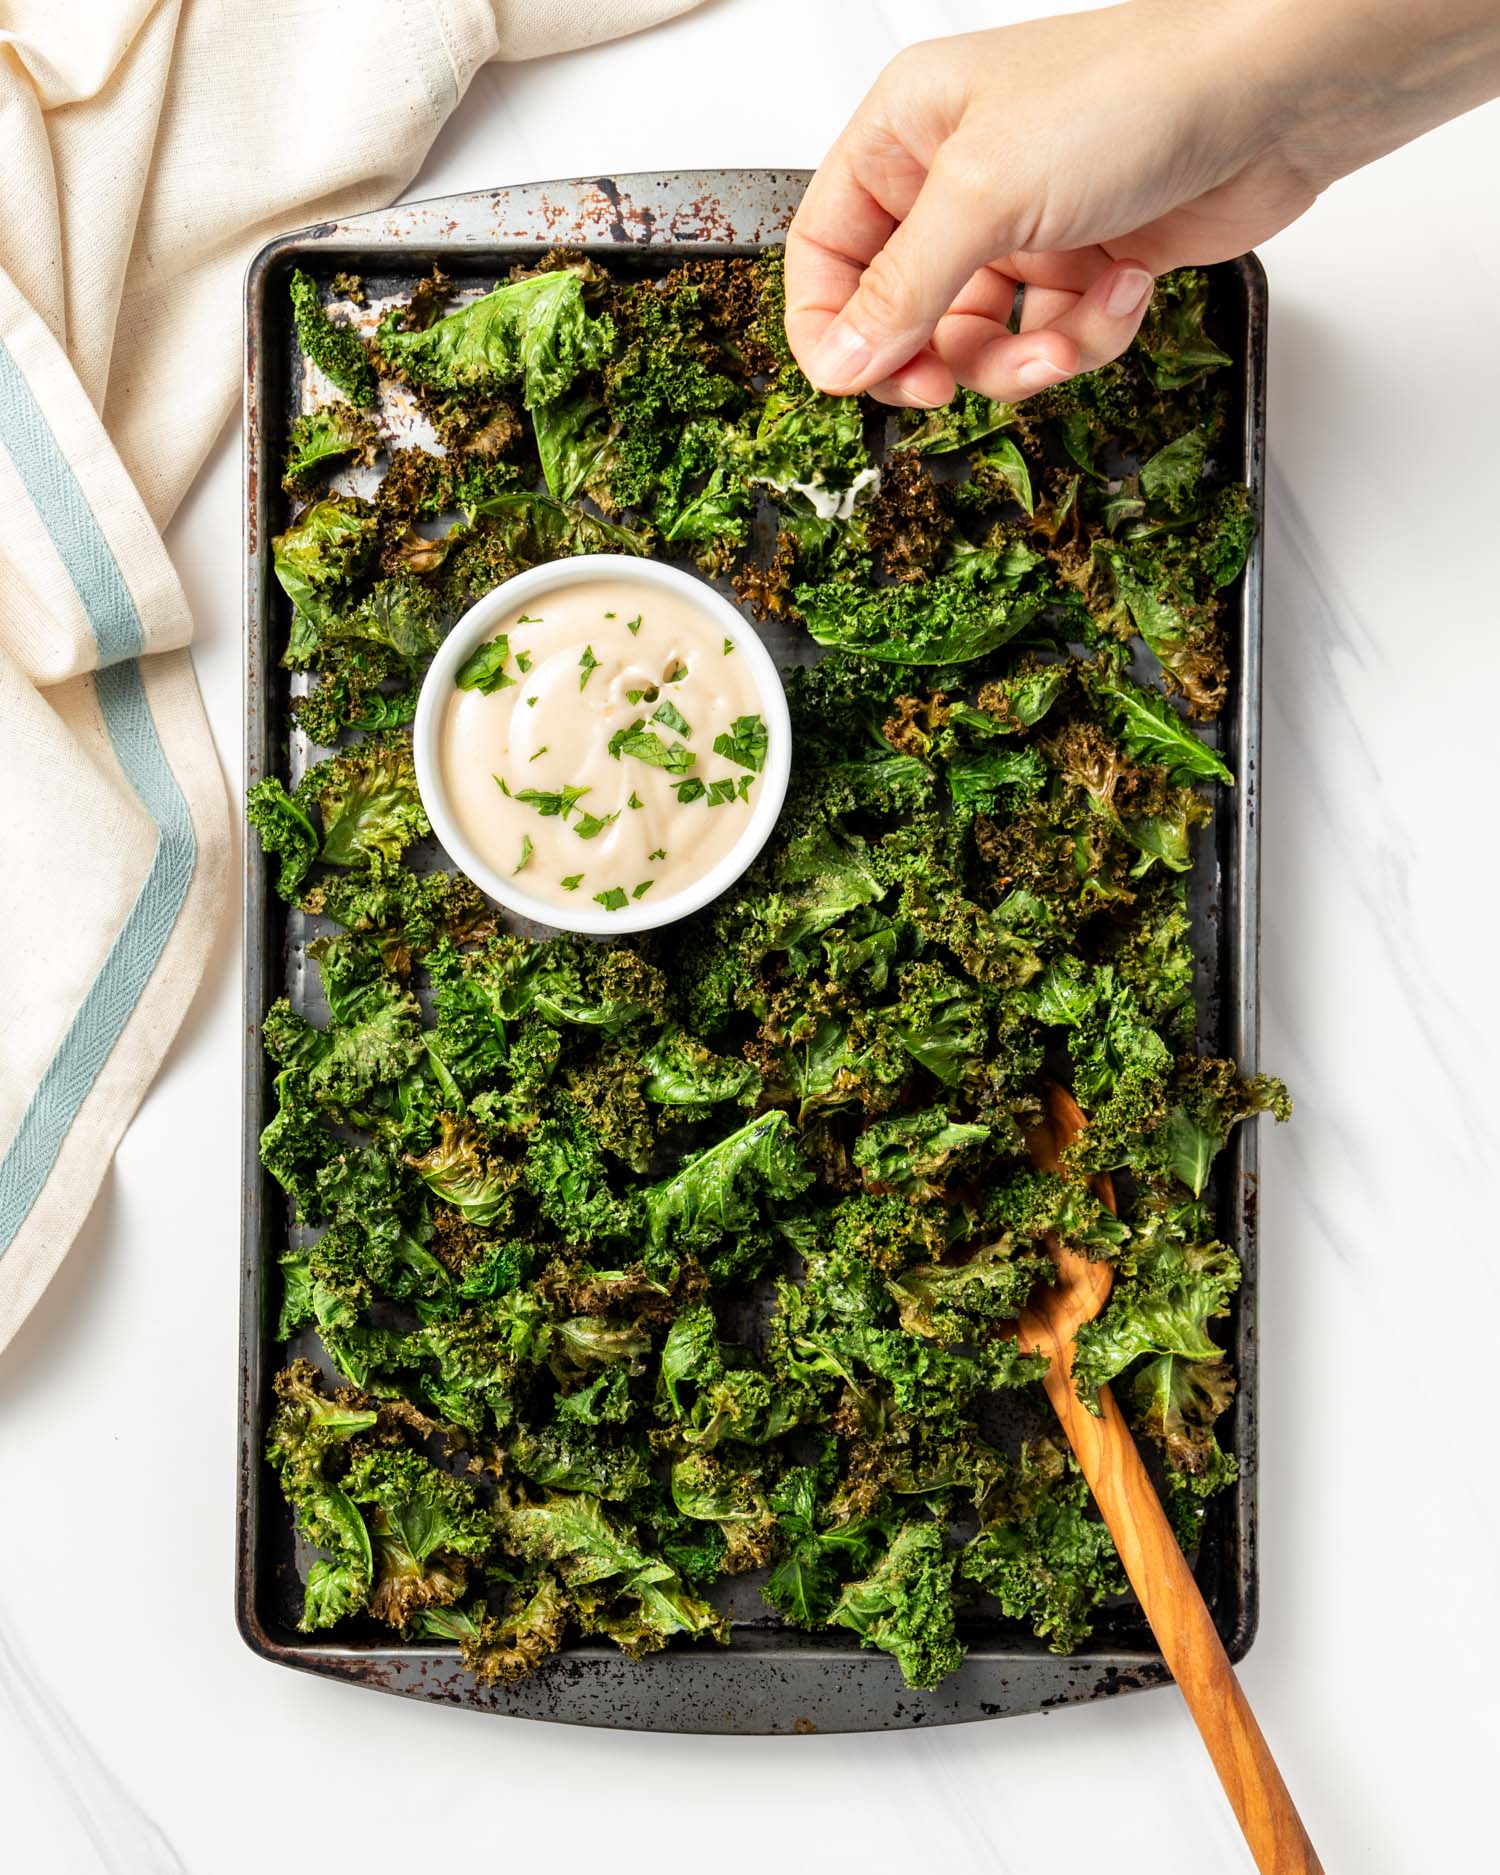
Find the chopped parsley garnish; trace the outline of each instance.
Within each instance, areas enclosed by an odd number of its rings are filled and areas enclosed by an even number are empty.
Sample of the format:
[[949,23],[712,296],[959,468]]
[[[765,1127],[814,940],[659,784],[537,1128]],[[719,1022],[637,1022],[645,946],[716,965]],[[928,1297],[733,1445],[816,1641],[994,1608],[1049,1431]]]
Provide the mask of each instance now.
[[580,691],[586,686],[594,670],[599,667],[599,661],[594,655],[590,646],[586,646],[579,662],[579,666],[582,673],[580,680]]
[[723,777],[709,781],[707,795],[707,806],[712,806],[732,801],[735,797],[735,783],[733,778]]
[[768,732],[759,714],[752,714],[736,718],[729,731],[716,736],[713,750],[744,768],[758,772],[763,768],[768,742]]
[[723,640],[723,654],[727,656],[733,652],[735,648],[734,642],[726,636]]
[[634,635],[638,634],[640,628],[643,621],[641,615],[637,615],[632,619],[627,622],[627,629]]
[[518,669],[524,674],[528,673],[532,666],[532,660],[529,654],[525,652],[517,652],[516,659]]
[[626,907],[629,901],[625,890],[618,886],[613,886],[602,892],[594,895],[594,900],[609,911],[615,911]]
[[750,790],[753,784],[754,776],[746,774],[738,777],[737,790],[740,800],[747,802]]
[[[533,806],[542,817],[562,817],[565,821],[576,804],[591,789],[566,785],[561,790],[556,792],[531,789],[522,790],[513,797],[521,803]],[[503,792],[510,793],[502,781]]]
[[702,797],[706,792],[704,783],[695,776],[673,785],[680,804],[688,804]]
[[656,882],[650,878],[634,886],[631,896],[638,901],[651,887]]
[[633,789],[627,801],[627,806],[633,810],[639,810],[643,808],[643,803]]
[[667,853],[665,849],[657,848],[648,855],[648,860],[654,861],[659,860],[665,861],[667,857]]
[[455,676],[455,686],[461,690],[476,690],[486,696],[514,683],[515,679],[503,674],[503,667],[510,657],[508,638],[502,635],[477,647],[461,664]]
[[603,817],[596,816],[586,811],[582,811],[577,822],[573,824],[573,831],[582,839],[593,839],[600,832],[615,822],[619,817],[619,810]]
[[615,733],[608,744],[609,754],[617,759],[625,754],[674,774],[682,774],[696,765],[697,756],[679,742],[664,743],[660,737],[645,727],[643,718]]
[[492,778],[501,791],[507,798],[511,798],[511,791],[508,785],[504,779],[498,775],[492,773]]
[[584,877],[584,873],[576,873],[562,878],[560,882],[563,889],[570,891],[576,890]]
[[543,623],[541,616],[534,617],[527,615],[521,615],[516,621],[517,626],[525,624],[536,623]]
[[605,619],[613,619],[618,615],[613,611],[606,611],[604,615]]
[[536,694],[523,699],[527,707],[534,707],[538,701]]
[[514,870],[514,874],[519,874],[528,864],[534,854],[534,845],[529,835],[523,835],[519,861]]
[[663,684],[672,684],[680,682],[689,675],[689,667],[680,660],[675,660],[671,666],[664,675],[662,680]]
[[653,712],[651,720],[663,723],[665,727],[681,735],[690,737],[692,733],[691,725],[670,701],[663,701]]
[[529,762],[533,762],[548,751],[550,745],[542,745],[528,758]]

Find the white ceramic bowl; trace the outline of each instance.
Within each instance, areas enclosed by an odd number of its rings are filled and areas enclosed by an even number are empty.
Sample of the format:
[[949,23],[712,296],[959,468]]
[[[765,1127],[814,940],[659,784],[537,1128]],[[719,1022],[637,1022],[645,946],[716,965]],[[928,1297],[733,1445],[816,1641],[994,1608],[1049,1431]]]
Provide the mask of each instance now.
[[[485,595],[459,619],[434,657],[420,690],[413,730],[415,768],[422,801],[436,834],[452,859],[482,891],[512,913],[544,925],[590,935],[620,935],[668,925],[702,908],[725,891],[746,869],[764,845],[780,813],[790,774],[791,730],[785,691],[774,663],[760,639],[735,606],[702,579],[650,559],[609,553],[558,559],[520,573]],[[509,613],[569,584],[598,579],[683,595],[699,605],[747,661],[768,733],[766,761],[745,828],[736,844],[699,880],[659,902],[642,901],[616,913],[584,903],[574,911],[534,897],[484,862],[456,826],[443,782],[438,739],[459,666]]]

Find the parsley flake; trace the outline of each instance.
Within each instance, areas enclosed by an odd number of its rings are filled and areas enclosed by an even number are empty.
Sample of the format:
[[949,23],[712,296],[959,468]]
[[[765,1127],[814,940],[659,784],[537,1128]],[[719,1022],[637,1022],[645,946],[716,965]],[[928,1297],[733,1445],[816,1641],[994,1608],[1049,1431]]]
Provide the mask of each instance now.
[[615,822],[619,817],[619,810],[601,818],[586,811],[581,812],[578,820],[573,826],[573,831],[582,839],[593,839],[600,832]]
[[570,891],[576,890],[584,877],[584,873],[577,873],[562,878],[560,882],[563,889]]
[[594,656],[591,646],[586,646],[579,662],[579,666],[582,673],[580,680],[580,691],[585,687],[594,670],[599,667],[599,660]]
[[613,886],[602,892],[594,895],[594,900],[607,910],[614,911],[625,908],[629,901],[625,890],[618,886]]
[[673,774],[682,774],[696,765],[697,757],[680,742],[664,743],[659,735],[645,728],[644,720],[638,718],[631,726],[616,732],[609,740],[608,753],[617,759],[626,754]]
[[461,690],[476,690],[486,696],[515,683],[515,679],[504,675],[503,667],[510,657],[508,638],[502,635],[479,646],[462,662],[455,676],[455,686]]
[[528,864],[534,854],[534,844],[528,835],[523,835],[519,862],[514,869],[514,874],[519,874]]
[[[587,786],[581,787],[566,785],[557,792],[532,789],[523,790],[513,797],[520,802],[534,807],[542,817],[560,817],[566,820],[576,803],[590,790]],[[502,789],[509,793],[502,781]]]
[[768,733],[760,715],[754,714],[736,718],[729,731],[716,736],[713,751],[724,756],[741,767],[757,772],[763,769],[768,743]]

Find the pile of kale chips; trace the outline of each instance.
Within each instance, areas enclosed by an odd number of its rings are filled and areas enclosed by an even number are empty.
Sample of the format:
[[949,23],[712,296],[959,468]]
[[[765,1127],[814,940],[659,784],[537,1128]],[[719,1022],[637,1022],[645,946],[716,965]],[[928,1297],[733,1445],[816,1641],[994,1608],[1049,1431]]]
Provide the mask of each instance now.
[[[995,1607],[1067,1651],[1124,1580],[1073,1461],[1055,1436],[1006,1445],[1002,1390],[1039,1389],[1012,1323],[1049,1268],[1048,1234],[1114,1267],[1113,1301],[1080,1338],[1079,1386],[1113,1382],[1139,1435],[1159,1449],[1170,1510],[1185,1545],[1235,1466],[1214,1435],[1235,1383],[1215,1335],[1240,1273],[1204,1198],[1215,1156],[1244,1115],[1287,1109],[1282,1087],[1197,1053],[1185,876],[1225,765],[1193,729],[1227,694],[1222,612],[1254,528],[1245,489],[1213,475],[1231,404],[1199,274],[1167,278],[1128,357],[1013,409],[973,396],[909,417],[812,391],[785,348],[777,255],[629,281],[562,254],[458,306],[440,274],[357,330],[360,282],[340,279],[334,316],[301,274],[291,289],[302,350],[321,368],[323,406],[293,424],[285,472],[296,511],[274,554],[291,609],[285,666],[319,675],[295,715],[328,756],[294,790],[262,781],[248,808],[287,899],[330,923],[312,944],[331,1018],[316,1027],[280,1001],[263,1024],[278,1079],[263,1161],[288,1194],[297,1227],[282,1263],[281,1336],[314,1329],[334,1378],[297,1359],[280,1374],[268,1454],[309,1545],[304,1626],[363,1616],[412,1636],[455,1638],[476,1674],[511,1681],[581,1631],[640,1654],[679,1636],[728,1638],[719,1579],[751,1570],[767,1606],[793,1627],[845,1629],[894,1656],[911,1686],[935,1686],[964,1656],[955,1617]],[[783,819],[762,858],[725,899],[655,939],[603,943],[515,936],[465,880],[410,863],[426,833],[406,731],[424,666],[458,613],[507,575],[557,554],[606,550],[684,560],[827,651],[789,679],[795,768]],[[1050,1075],[1069,1083],[1091,1122],[1058,1174],[1032,1170],[1025,1146]],[[418,401],[442,449],[389,448],[377,424],[381,379]],[[329,492],[329,479],[380,463],[371,498]],[[1101,1171],[1117,1175],[1118,1220],[1092,1194]]]

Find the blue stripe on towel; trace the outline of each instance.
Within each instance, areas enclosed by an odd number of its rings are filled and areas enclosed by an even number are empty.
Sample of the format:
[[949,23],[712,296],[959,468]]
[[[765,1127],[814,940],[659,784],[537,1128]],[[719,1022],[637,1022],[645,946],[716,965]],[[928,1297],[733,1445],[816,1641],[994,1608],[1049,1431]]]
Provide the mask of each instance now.
[[96,638],[101,666],[93,679],[99,708],[121,770],[158,830],[154,857],[134,903],[33,1095],[0,1164],[0,1256],[14,1240],[51,1172],[66,1135],[156,967],[187,892],[197,855],[190,813],[161,747],[136,661],[145,641],[133,598],[79,484],[12,354],[0,341],[0,439],[58,551]]

